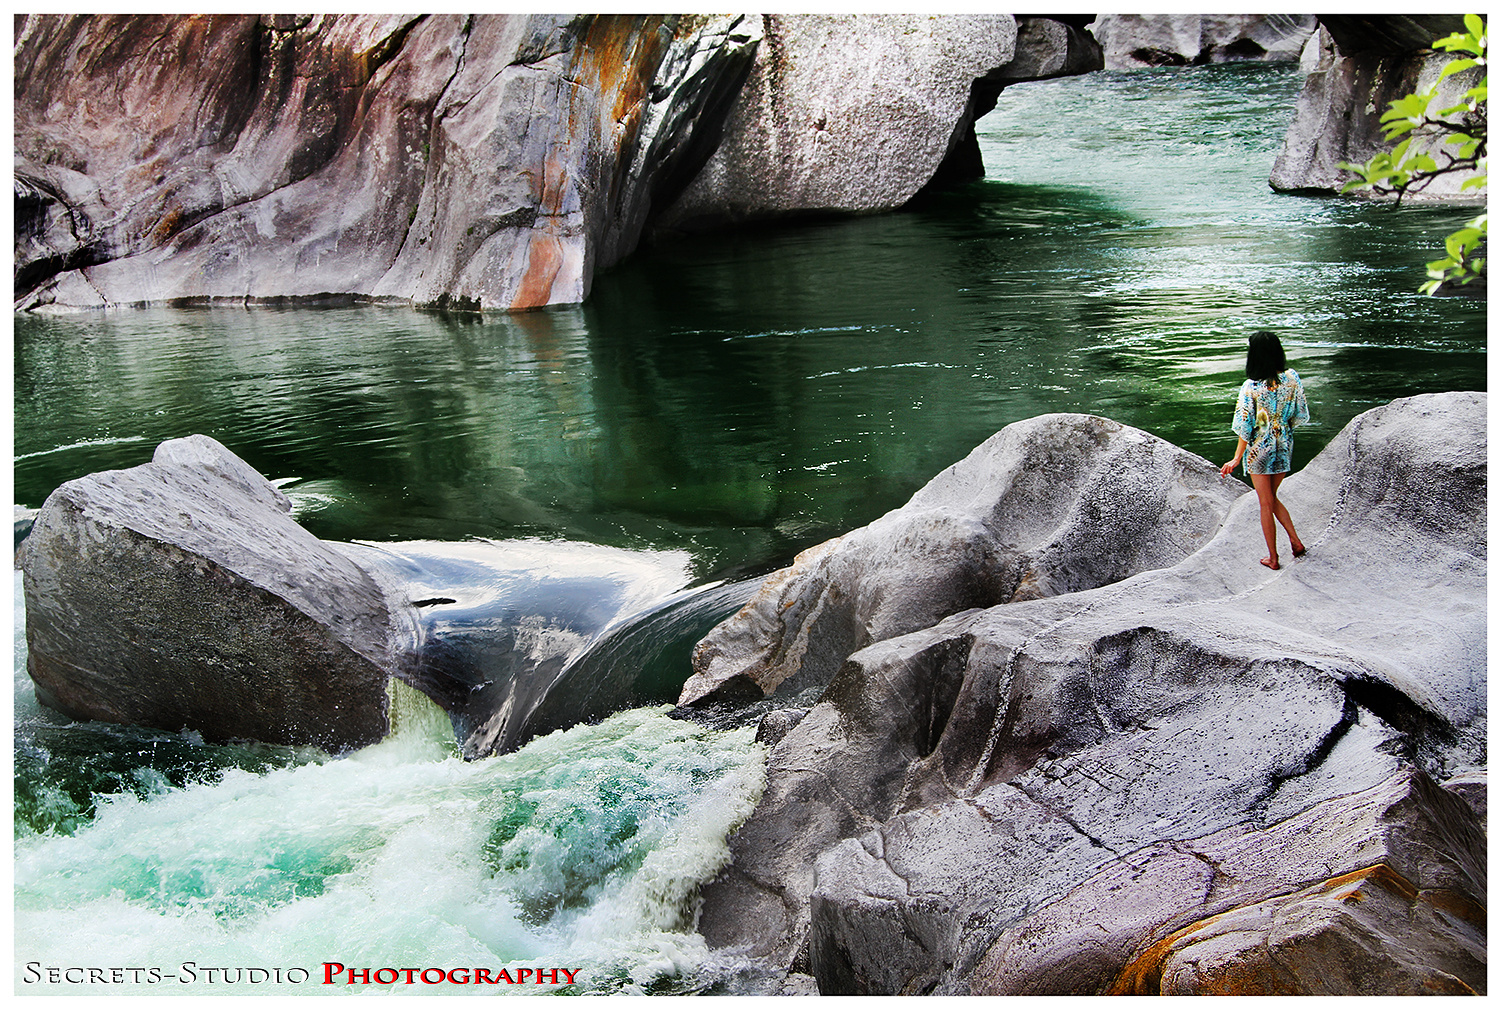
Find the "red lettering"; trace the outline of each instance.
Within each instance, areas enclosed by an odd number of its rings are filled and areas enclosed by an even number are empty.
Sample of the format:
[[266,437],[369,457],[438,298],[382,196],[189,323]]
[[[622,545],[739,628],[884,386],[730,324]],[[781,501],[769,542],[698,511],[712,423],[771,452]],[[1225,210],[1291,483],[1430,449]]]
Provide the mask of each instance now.
[[[536,984],[543,984],[543,976],[548,974],[547,970],[538,969],[536,972]],[[557,969],[550,969],[550,984],[557,985]]]
[[501,978],[503,978],[506,984],[514,984],[514,980],[506,969],[501,968],[494,980],[497,985]]
[[574,984],[574,981],[577,971],[564,968],[560,969],[567,977],[567,981],[569,985]]
[[325,980],[323,984],[334,984],[333,979],[334,976],[344,971],[345,966],[340,963],[334,963],[324,962],[325,974]]
[[[374,979],[376,983],[383,984],[393,984],[399,977],[399,972],[393,968],[381,968],[374,971]],[[381,976],[386,972],[390,972],[390,976],[388,979]]]
[[[370,984],[370,968],[359,969],[359,973],[362,977],[361,980],[363,984]],[[355,984],[356,969],[348,969],[349,980],[347,984]]]
[[525,983],[532,972],[532,969],[526,968],[519,968],[516,974],[516,981],[519,983]]
[[[445,980],[445,972],[439,968],[428,968],[422,970],[420,977],[423,982],[427,984],[439,984]],[[436,972],[438,976],[437,980],[429,979],[428,975],[432,972]]]
[[475,984],[485,983],[494,984],[498,982],[498,979],[491,979],[488,968],[476,967],[473,971],[472,982]]

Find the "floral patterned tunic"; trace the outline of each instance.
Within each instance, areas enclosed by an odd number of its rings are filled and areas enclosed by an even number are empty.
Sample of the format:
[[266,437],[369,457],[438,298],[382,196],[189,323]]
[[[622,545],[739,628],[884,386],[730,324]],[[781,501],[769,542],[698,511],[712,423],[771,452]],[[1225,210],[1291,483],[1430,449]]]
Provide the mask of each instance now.
[[1249,474],[1267,474],[1286,473],[1290,471],[1294,426],[1307,423],[1309,416],[1305,395],[1300,378],[1294,370],[1288,369],[1277,375],[1275,388],[1268,381],[1247,379],[1241,387],[1231,427],[1248,444],[1244,456],[1244,473]]

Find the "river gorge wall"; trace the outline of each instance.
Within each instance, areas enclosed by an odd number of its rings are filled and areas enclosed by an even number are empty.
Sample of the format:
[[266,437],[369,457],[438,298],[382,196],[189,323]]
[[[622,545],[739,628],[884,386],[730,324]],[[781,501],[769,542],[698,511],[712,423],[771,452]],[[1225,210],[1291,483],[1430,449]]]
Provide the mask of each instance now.
[[[1307,76],[1282,150],[1268,178],[1272,188],[1282,192],[1335,193],[1357,176],[1339,166],[1340,162],[1361,163],[1390,147],[1379,122],[1391,102],[1415,91],[1436,88],[1435,110],[1459,104],[1462,95],[1476,83],[1483,69],[1475,68],[1438,80],[1453,54],[1430,49],[1433,41],[1465,29],[1461,15],[1320,15],[1318,31],[1308,41],[1302,59]],[[1461,188],[1472,172],[1438,176],[1409,196],[1415,199],[1450,199],[1460,196]],[[1432,153],[1440,165],[1447,163],[1431,140],[1419,140],[1415,148]]]
[[[812,15],[347,15],[185,16],[23,15],[15,37],[15,305],[18,310],[60,311],[146,304],[380,301],[458,309],[522,309],[585,300],[595,276],[650,239],[765,220],[894,210],[924,191],[984,175],[973,126],[1009,84],[1116,67],[1287,59],[1313,28],[1311,15],[1042,15]],[[1455,16],[1328,16],[1307,45],[1308,82],[1270,183],[1280,191],[1332,190],[1348,179],[1336,162],[1365,159],[1382,145],[1378,117],[1386,101],[1435,76],[1443,58],[1418,52],[1462,22]]]
[[[677,226],[808,211],[864,212],[898,207],[936,176],[973,174],[972,122],[1005,83],[1098,67],[1097,44],[1073,26],[1000,15],[937,18],[908,16],[312,15],[155,17],[29,15],[16,30],[16,306],[21,309],[105,307],[149,303],[367,299],[474,309],[520,309],[584,300],[594,275],[631,251],[657,218],[676,203]],[[727,135],[718,163],[689,191]],[[951,174],[955,151],[967,161]]]

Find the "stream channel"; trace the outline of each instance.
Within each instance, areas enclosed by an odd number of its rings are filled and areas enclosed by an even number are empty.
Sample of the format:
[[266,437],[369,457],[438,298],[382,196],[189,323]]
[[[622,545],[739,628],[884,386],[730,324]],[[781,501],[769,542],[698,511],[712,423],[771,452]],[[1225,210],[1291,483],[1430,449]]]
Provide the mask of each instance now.
[[[527,565],[604,566],[638,590],[625,613],[654,613],[645,641],[609,660],[631,682],[630,706],[481,761],[461,761],[447,720],[423,698],[397,694],[393,737],[349,756],[265,745],[207,745],[193,735],[70,721],[37,705],[26,676],[22,604],[15,608],[15,989],[56,991],[31,979],[51,966],[155,966],[174,991],[325,991],[323,966],[565,968],[578,974],[565,991],[624,993],[756,992],[765,980],[733,956],[707,949],[692,927],[696,887],[723,863],[726,835],[755,805],[764,761],[748,715],[710,726],[669,717],[691,646],[761,576],[804,548],[874,520],[1007,423],[1054,410],[1105,414],[1222,463],[1235,447],[1228,424],[1249,331],[1276,330],[1305,383],[1314,423],[1298,431],[1296,467],[1312,458],[1353,415],[1402,395],[1486,387],[1485,301],[1417,296],[1425,259],[1473,211],[1276,195],[1265,184],[1301,83],[1295,67],[1226,66],[1108,73],[1011,87],[979,127],[989,177],[901,213],[705,237],[644,251],[598,279],[588,303],[510,316],[443,315],[381,306],[159,310],[15,319],[15,501],[31,508],[72,477],[146,462],[158,441],[201,431],[218,439],[280,485],[316,536],[383,545],[463,541],[524,577]],[[661,599],[706,599],[681,621],[661,620]],[[282,981],[216,974],[206,967],[283,969]],[[517,628],[526,621],[524,593],[510,602]]]

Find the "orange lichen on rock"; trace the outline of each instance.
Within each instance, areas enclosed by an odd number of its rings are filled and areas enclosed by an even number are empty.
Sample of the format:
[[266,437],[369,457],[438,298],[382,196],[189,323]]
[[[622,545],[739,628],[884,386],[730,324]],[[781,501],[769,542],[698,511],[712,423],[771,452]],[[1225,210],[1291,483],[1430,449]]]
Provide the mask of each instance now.
[[[1306,889],[1226,911],[1178,929],[1147,947],[1121,970],[1109,992],[1113,995],[1259,995],[1475,993],[1483,990],[1485,909],[1469,897],[1448,889],[1419,890],[1410,880],[1383,862],[1326,880]],[[1421,936],[1447,931],[1438,950],[1407,934],[1422,921]]]
[[540,231],[533,234],[527,253],[527,266],[510,308],[517,310],[539,307],[548,304],[550,293],[560,271],[564,258],[560,243],[554,236]]

